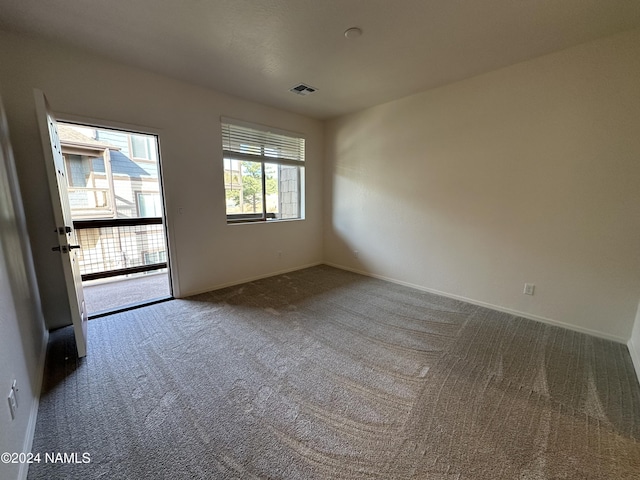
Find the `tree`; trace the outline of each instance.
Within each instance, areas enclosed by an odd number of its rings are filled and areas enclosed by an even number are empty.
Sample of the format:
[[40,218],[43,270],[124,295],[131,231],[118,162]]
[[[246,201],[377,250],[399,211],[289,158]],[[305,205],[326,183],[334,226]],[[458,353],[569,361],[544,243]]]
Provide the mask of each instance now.
[[[262,203],[264,199],[262,188],[262,167],[261,163],[248,161],[242,161],[240,164],[241,173],[239,179],[234,175],[232,179],[230,171],[225,173],[225,184],[234,184],[241,188],[227,187],[226,194],[226,199],[233,202],[236,206],[240,207],[240,212],[245,213],[260,213],[262,210]],[[266,195],[277,194],[278,190],[277,169],[275,165],[267,164],[265,167],[265,179]]]
[[262,171],[260,163],[244,161],[242,163],[242,190],[245,204],[249,203],[252,208],[252,212],[256,213],[257,208],[262,200]]

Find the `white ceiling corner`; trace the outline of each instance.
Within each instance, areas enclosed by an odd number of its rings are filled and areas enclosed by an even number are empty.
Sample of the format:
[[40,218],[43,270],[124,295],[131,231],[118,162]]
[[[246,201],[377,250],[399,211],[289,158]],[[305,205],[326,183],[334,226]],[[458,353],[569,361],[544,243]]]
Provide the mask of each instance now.
[[[84,0],[80,2],[65,0],[0,0],[0,28],[42,37],[172,77],[258,102],[321,119],[337,116],[456,81],[608,35],[640,26],[640,1],[622,0],[220,0],[211,1],[191,0]],[[288,89],[300,83],[312,85],[319,91],[307,96],[292,94]],[[343,32],[350,27],[361,27],[363,36],[353,39],[346,39]]]

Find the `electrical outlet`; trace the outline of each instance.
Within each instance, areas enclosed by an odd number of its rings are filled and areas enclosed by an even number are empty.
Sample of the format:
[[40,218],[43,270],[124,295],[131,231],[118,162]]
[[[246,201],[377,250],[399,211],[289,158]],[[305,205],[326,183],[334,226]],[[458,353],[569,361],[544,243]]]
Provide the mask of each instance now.
[[527,295],[534,295],[535,288],[535,284],[525,283],[523,293]]
[[16,417],[17,403],[15,395],[15,391],[12,387],[8,396],[8,400],[11,417],[11,420],[14,420]]
[[359,258],[359,252],[358,250],[354,250],[353,252],[354,256],[354,258]]

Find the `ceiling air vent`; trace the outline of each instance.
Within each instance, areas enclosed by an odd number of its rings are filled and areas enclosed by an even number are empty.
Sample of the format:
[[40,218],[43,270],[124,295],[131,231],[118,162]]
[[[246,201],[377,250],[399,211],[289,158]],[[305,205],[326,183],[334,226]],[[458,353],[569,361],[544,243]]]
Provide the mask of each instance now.
[[291,88],[289,91],[299,95],[301,95],[305,96],[313,93],[317,91],[317,89],[308,85],[304,84],[301,83]]

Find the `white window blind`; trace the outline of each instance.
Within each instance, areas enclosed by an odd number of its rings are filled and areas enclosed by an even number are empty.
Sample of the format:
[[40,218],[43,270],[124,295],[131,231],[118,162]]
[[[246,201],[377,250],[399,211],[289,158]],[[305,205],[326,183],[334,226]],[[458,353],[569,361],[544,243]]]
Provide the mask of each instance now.
[[305,161],[305,139],[294,136],[295,134],[288,135],[265,130],[261,130],[240,125],[223,122],[222,127],[223,153],[228,158],[273,162],[274,160],[279,164],[299,164]]

